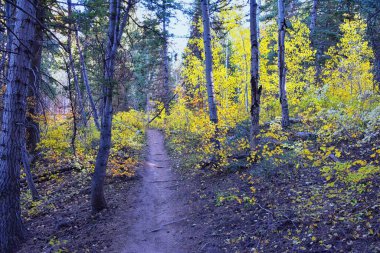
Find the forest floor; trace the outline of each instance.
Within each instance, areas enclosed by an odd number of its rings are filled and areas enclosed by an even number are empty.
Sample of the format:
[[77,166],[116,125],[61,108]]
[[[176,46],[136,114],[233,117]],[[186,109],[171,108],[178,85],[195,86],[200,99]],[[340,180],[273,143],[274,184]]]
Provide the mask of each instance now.
[[[180,162],[188,157],[179,157],[174,150],[169,157],[165,147],[171,149],[169,140],[165,145],[163,132],[151,129],[147,132],[147,146],[143,163],[137,168],[136,176],[129,178],[107,178],[106,193],[109,208],[95,215],[91,214],[89,198],[90,177],[78,171],[71,171],[38,185],[42,196],[48,196],[43,203],[36,203],[24,208],[24,219],[30,235],[19,251],[23,253],[46,252],[67,252],[178,253],[197,252],[201,253],[244,252],[380,252],[380,221],[378,181],[374,181],[367,193],[359,195],[327,188],[318,168],[308,168],[295,173],[291,164],[278,168],[272,165],[267,168],[262,164],[254,166],[250,169],[240,168],[221,172],[203,169],[195,170],[183,167]],[[252,191],[255,198],[253,202],[246,201],[252,199]],[[248,175],[254,175],[251,180],[247,180]]]
[[38,187],[43,189],[42,195],[56,194],[56,197],[51,197],[50,206],[46,203],[36,206],[29,206],[28,212],[24,214],[26,226],[29,231],[29,238],[22,246],[19,252],[31,253],[36,252],[104,252],[143,253],[190,252],[200,252],[196,234],[196,230],[189,204],[191,192],[189,183],[171,168],[170,162],[165,147],[163,134],[157,130],[148,130],[145,160],[137,170],[135,177],[123,180],[118,179],[108,180],[106,187],[106,195],[108,203],[108,209],[95,215],[91,214],[89,198],[89,179],[85,176],[82,180],[80,173],[74,171],[62,175],[60,188],[53,188],[51,180]]

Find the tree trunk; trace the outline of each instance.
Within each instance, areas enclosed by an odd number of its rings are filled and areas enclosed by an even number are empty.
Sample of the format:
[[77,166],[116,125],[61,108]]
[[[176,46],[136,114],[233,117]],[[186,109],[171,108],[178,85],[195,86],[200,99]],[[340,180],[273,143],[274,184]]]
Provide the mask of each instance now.
[[[261,0],[256,0],[257,2],[256,20],[257,28],[257,35],[258,45],[258,49],[259,51],[260,34],[260,19],[262,4]],[[260,66],[260,53],[258,50],[258,66]]]
[[375,71],[375,90],[377,87],[378,92],[380,92],[380,48],[377,48],[375,52],[375,65],[374,63]]
[[374,72],[375,76],[374,85],[374,90],[378,89],[377,90],[379,93],[380,91],[380,38],[379,34],[374,31],[374,29],[372,29],[372,31],[370,34],[372,47],[374,52]]
[[[100,144],[99,149],[96,160],[95,169],[92,179],[91,197],[91,201],[92,207],[93,212],[97,212],[102,210],[107,207],[106,201],[104,195],[104,184],[106,173],[106,168],[110,152],[111,144],[112,115],[112,91],[108,91],[108,94],[105,99],[104,103],[104,107],[101,125],[101,129]],[[109,87],[108,90],[112,90]]]
[[73,91],[71,79],[71,74],[70,70],[69,63],[66,62],[66,69],[68,81],[68,88],[70,104],[72,114],[73,118],[73,129],[71,139],[71,146],[73,153],[74,157],[76,157],[76,147],[77,127],[77,110],[76,101],[73,94]]
[[310,24],[310,34],[312,38],[315,36],[316,23],[317,19],[317,14],[318,0],[313,0],[312,11],[311,9]]
[[170,113],[170,105],[169,99],[170,99],[169,78],[169,66],[168,45],[167,27],[166,6],[166,0],[163,0],[162,5],[163,3],[163,50],[164,70],[164,76],[163,80],[164,80],[163,86],[164,90],[164,105],[166,114],[169,115]]
[[209,116],[211,121],[216,124],[218,123],[218,117],[214,91],[213,74],[213,64],[211,42],[210,20],[209,17],[209,9],[208,0],[201,0],[202,15],[203,25],[203,30],[204,28],[203,34],[205,53],[205,63],[206,69],[205,69],[207,88],[208,100],[209,112]]
[[279,29],[278,36],[278,59],[279,81],[279,94],[282,111],[282,127],[285,128],[289,126],[289,113],[287,96],[286,89],[286,77],[285,54],[285,36],[286,30],[284,0],[278,0],[278,31]]
[[310,35],[311,43],[312,47],[316,50],[315,67],[316,72],[315,73],[315,82],[317,85],[321,83],[321,74],[322,70],[320,65],[320,61],[322,54],[321,48],[318,48],[316,41],[317,40],[316,35],[316,29],[317,15],[317,11],[319,0],[313,0],[312,11],[311,9],[310,20],[310,27],[309,25],[310,31]]
[[[40,94],[41,72],[41,64],[43,45],[43,32],[42,27],[36,30],[34,42],[31,49],[31,62],[33,74],[30,77],[29,85],[28,90],[28,100],[27,127],[27,148],[31,154],[34,154],[38,143],[40,139],[40,132],[38,118],[40,114],[39,104]],[[36,13],[36,17],[38,21],[38,23],[43,24],[44,20],[44,12],[43,8],[39,8]]]
[[33,199],[34,201],[40,199],[40,197],[34,182],[32,172],[31,174],[31,169],[30,167],[31,161],[29,158],[28,152],[26,148],[26,146],[24,146],[22,152],[22,160],[24,171],[26,175],[26,180]]
[[36,9],[41,8],[39,0],[18,0],[17,5],[15,21],[14,30],[14,36],[19,39],[13,41],[11,51],[16,53],[10,54],[9,61],[9,67],[7,77],[7,86],[6,93],[4,97],[4,108],[1,137],[0,140],[0,253],[14,252],[17,246],[24,237],[24,230],[21,219],[20,198],[20,165],[22,158],[22,149],[25,142],[27,98],[28,87],[30,79],[32,65],[31,52],[34,42],[37,26],[36,21]]
[[98,130],[100,130],[100,127],[98,114],[97,110],[92,94],[91,88],[89,84],[88,75],[84,57],[82,52],[81,47],[78,29],[79,28],[75,27],[75,31],[76,41],[78,51],[80,59],[81,68],[83,79],[83,80],[87,93],[89,99],[92,112],[92,114],[94,118],[95,125]]
[[250,0],[250,27],[251,49],[251,81],[250,79],[251,87],[251,136],[250,141],[251,145],[251,149],[255,148],[257,144],[257,137],[260,131],[259,125],[260,113],[260,101],[262,86],[259,87],[259,53],[258,30],[258,20],[257,16],[258,6],[256,0]]
[[[75,68],[75,64],[72,53],[72,31],[71,33],[72,27],[72,20],[70,20],[70,21],[67,38],[67,51],[69,55],[69,65],[73,76],[74,86],[76,91],[77,105],[79,108],[80,119],[81,119],[83,126],[86,126],[87,122],[85,109],[81,91],[79,85],[78,77]],[[68,8],[68,15],[69,19],[72,18],[72,5],[71,0],[67,0]]]
[[110,0],[110,6],[109,23],[107,41],[107,45],[105,57],[104,75],[106,82],[103,86],[103,113],[101,125],[101,129],[100,144],[97,156],[96,158],[95,169],[92,179],[91,192],[91,203],[93,212],[97,212],[102,210],[107,207],[106,201],[104,195],[104,184],[106,173],[106,169],[110,152],[111,144],[112,114],[112,106],[113,90],[115,82],[114,78],[115,60],[118,46],[121,40],[122,34],[128,19],[130,9],[133,3],[132,0],[128,1],[123,21],[120,23],[121,4],[120,0]]

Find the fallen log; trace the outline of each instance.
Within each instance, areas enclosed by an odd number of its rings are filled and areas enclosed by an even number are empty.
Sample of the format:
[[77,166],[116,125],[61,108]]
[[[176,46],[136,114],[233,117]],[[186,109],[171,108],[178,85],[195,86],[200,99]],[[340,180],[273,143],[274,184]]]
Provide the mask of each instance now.
[[295,137],[300,139],[303,140],[316,140],[318,136],[317,135],[317,134],[309,132],[297,132],[296,134],[295,132]]
[[[45,182],[49,180],[50,178],[50,176],[54,175],[59,174],[70,171],[74,171],[73,170],[78,172],[82,171],[78,168],[73,166],[68,166],[70,167],[64,167],[50,171],[47,171],[41,174],[35,175],[33,175],[33,178],[34,182],[39,183]],[[20,179],[20,183],[25,184],[27,183],[25,178]]]

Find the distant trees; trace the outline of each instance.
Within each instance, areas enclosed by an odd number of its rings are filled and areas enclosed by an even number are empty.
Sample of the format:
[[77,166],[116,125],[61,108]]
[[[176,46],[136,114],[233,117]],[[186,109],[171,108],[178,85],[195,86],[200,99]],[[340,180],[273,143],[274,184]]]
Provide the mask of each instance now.
[[82,126],[86,126],[87,124],[87,118],[84,103],[82,92],[80,88],[80,85],[78,76],[77,71],[75,67],[75,64],[72,47],[73,46],[72,41],[72,30],[74,30],[75,29],[73,25],[72,14],[73,16],[72,9],[72,2],[71,0],[67,0],[68,19],[69,21],[67,35],[67,51],[69,59],[68,61],[69,69],[71,72],[72,77],[75,89],[75,97],[76,99],[75,104],[79,112],[80,120]]
[[376,0],[356,0],[359,6],[360,12],[364,17],[366,19],[367,29],[366,33],[369,40],[374,53],[374,64],[375,84],[376,88],[380,93],[380,32],[379,34],[380,26],[380,1]]
[[367,92],[373,89],[374,79],[373,67],[370,60],[374,58],[373,50],[369,44],[365,39],[366,31],[366,25],[364,20],[357,17],[353,20],[348,19],[339,27],[342,33],[342,37],[336,46],[329,48],[326,54],[331,57],[326,62],[324,70],[322,74],[324,82],[329,84],[329,89],[328,91],[331,97],[339,98],[342,101],[348,102],[353,99],[364,99],[368,96]]
[[[149,10],[156,14],[157,21],[160,25],[160,31],[158,31],[161,48],[161,75],[160,75],[162,87],[162,96],[161,100],[164,106],[166,113],[170,115],[170,102],[171,98],[170,81],[170,63],[169,46],[169,42],[170,34],[168,30],[169,29],[170,21],[175,15],[175,10],[181,10],[181,6],[178,1],[172,0],[145,0],[144,2]],[[152,26],[148,29],[154,29]]]
[[88,73],[86,64],[82,49],[79,35],[78,26],[79,25],[75,24],[75,37],[80,63],[81,69],[83,82],[85,86],[89,101],[92,113],[93,119],[96,127],[100,132],[100,126],[98,112],[94,99],[92,90],[91,90]]

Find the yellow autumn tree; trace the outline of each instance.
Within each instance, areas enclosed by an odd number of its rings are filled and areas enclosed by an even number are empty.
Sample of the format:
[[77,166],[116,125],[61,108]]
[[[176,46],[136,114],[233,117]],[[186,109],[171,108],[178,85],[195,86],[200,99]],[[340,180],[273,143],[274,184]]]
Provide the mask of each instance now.
[[328,50],[327,54],[330,58],[326,63],[323,73],[323,80],[326,86],[327,84],[328,95],[332,100],[334,102],[348,102],[353,99],[362,98],[371,91],[373,87],[373,76],[371,62],[373,58],[373,52],[367,41],[365,40],[366,24],[360,17],[356,16],[353,20],[347,20],[339,27],[343,35],[338,44]]
[[[287,31],[285,55],[286,67],[287,72],[286,79],[286,87],[288,94],[290,114],[294,115],[298,115],[304,108],[300,106],[300,102],[303,98],[313,87],[315,76],[315,70],[313,66],[316,51],[311,48],[311,43],[309,37],[310,31],[306,24],[295,18],[290,19],[291,26]],[[277,58],[277,29],[275,23],[270,23],[265,25],[262,31],[262,38],[260,42],[260,82],[263,86],[262,115],[263,120],[271,120],[280,115],[280,105],[278,99],[278,81]]]

